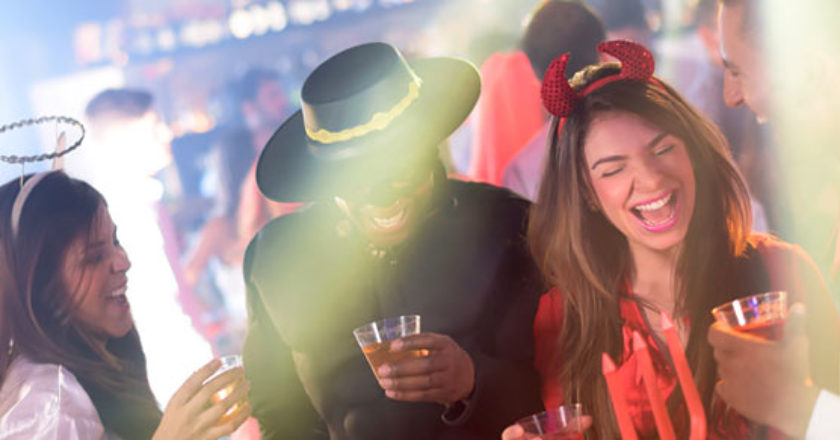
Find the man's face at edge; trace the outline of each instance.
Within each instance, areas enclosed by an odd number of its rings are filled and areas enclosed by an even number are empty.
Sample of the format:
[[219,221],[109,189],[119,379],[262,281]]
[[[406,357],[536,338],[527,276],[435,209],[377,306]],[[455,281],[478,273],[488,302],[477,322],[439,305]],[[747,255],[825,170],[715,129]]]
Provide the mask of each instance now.
[[741,4],[727,6],[722,4],[719,10],[720,50],[725,69],[724,78],[724,100],[729,107],[737,107],[745,105],[755,114],[757,119],[761,122],[767,121],[771,114],[768,78],[761,55],[759,46],[747,32],[744,28],[744,20],[745,6]]

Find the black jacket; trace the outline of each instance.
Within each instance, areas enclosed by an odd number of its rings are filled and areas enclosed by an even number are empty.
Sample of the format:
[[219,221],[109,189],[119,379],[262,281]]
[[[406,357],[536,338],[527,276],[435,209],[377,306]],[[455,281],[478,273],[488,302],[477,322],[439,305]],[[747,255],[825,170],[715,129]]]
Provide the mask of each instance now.
[[[244,351],[245,368],[252,385],[250,399],[265,439],[445,439],[498,438],[506,425],[541,408],[537,373],[533,368],[533,320],[543,283],[528,253],[524,234],[529,203],[508,191],[488,185],[447,180],[436,187],[431,213],[409,240],[393,251],[377,256],[330,203],[314,204],[303,211],[276,219],[261,230],[249,246],[245,260],[245,279],[248,287],[249,329]],[[449,335],[470,354],[476,367],[476,388],[466,409],[458,415],[437,404],[397,402],[385,397],[352,334],[352,329],[376,319],[408,314],[421,314],[423,331]]]

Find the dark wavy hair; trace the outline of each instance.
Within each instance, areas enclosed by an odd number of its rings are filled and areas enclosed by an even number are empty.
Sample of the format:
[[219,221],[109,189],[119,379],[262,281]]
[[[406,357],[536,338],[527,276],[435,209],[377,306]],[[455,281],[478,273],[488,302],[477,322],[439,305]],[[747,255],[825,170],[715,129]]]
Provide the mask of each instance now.
[[0,226],[2,294],[0,345],[11,349],[0,351],[0,383],[4,380],[11,361],[18,355],[23,355],[35,362],[59,364],[71,371],[90,397],[106,429],[124,439],[149,439],[160,422],[161,414],[149,385],[146,371],[145,358],[136,328],[123,337],[109,340],[104,347],[96,344],[86,328],[76,320],[71,293],[72,286],[66,286],[61,275],[64,260],[69,248],[75,241],[89,237],[99,218],[98,214],[105,205],[104,197],[88,184],[57,171],[47,175],[35,186],[24,204],[17,236],[12,234],[11,221],[12,206],[21,188],[21,181],[17,178],[0,187]]
[[[619,80],[597,89],[578,102],[573,113],[565,120],[560,137],[552,137],[537,203],[532,208],[528,234],[532,253],[548,282],[563,292],[565,309],[561,334],[557,336],[558,358],[552,361],[558,375],[566,386],[566,401],[579,397],[586,411],[595,417],[592,433],[595,438],[620,438],[613,421],[611,404],[601,372],[601,352],[607,352],[615,359],[620,359],[623,350],[622,321],[619,311],[619,298],[626,293],[624,283],[632,266],[626,237],[601,213],[588,209],[587,198],[596,197],[589,183],[584,153],[585,140],[592,121],[608,112],[625,112],[636,115],[684,142],[693,167],[696,184],[696,202],[676,268],[676,318],[690,317],[691,329],[686,352],[701,394],[708,408],[716,380],[715,364],[705,334],[712,319],[709,309],[729,299],[733,275],[728,276],[733,261],[745,252],[751,223],[751,213],[747,188],[731,160],[725,140],[716,127],[687,103],[677,92],[660,80],[653,82]],[[598,79],[620,73],[618,65],[610,63],[586,68],[573,77],[572,86],[579,91]],[[555,134],[558,123],[555,117],[551,132]]]

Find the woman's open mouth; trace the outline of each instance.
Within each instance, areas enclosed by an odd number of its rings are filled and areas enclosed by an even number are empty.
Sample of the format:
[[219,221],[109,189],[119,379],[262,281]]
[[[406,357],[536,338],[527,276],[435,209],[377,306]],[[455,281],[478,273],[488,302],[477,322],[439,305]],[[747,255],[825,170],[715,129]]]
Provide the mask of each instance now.
[[665,195],[656,199],[639,204],[630,209],[640,222],[643,228],[650,232],[662,232],[672,227],[677,222],[677,194],[673,191]]
[[128,286],[124,285],[111,292],[106,295],[106,301],[110,304],[116,305],[122,307],[128,307],[128,303],[126,295],[127,287]]

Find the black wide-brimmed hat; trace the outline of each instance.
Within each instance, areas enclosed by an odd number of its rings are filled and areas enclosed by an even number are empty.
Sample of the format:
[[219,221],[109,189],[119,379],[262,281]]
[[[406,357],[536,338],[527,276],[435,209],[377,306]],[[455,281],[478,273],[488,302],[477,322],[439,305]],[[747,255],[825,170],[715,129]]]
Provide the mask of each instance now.
[[436,153],[436,147],[460,125],[473,108],[480,91],[480,80],[477,70],[468,62],[453,58],[427,58],[407,62],[395,47],[383,43],[368,43],[345,50],[326,60],[307,77],[301,92],[301,108],[280,126],[265,146],[260,156],[256,172],[258,187],[268,198],[282,202],[298,202],[318,200],[341,194],[349,188],[377,182],[403,170],[412,163]]

